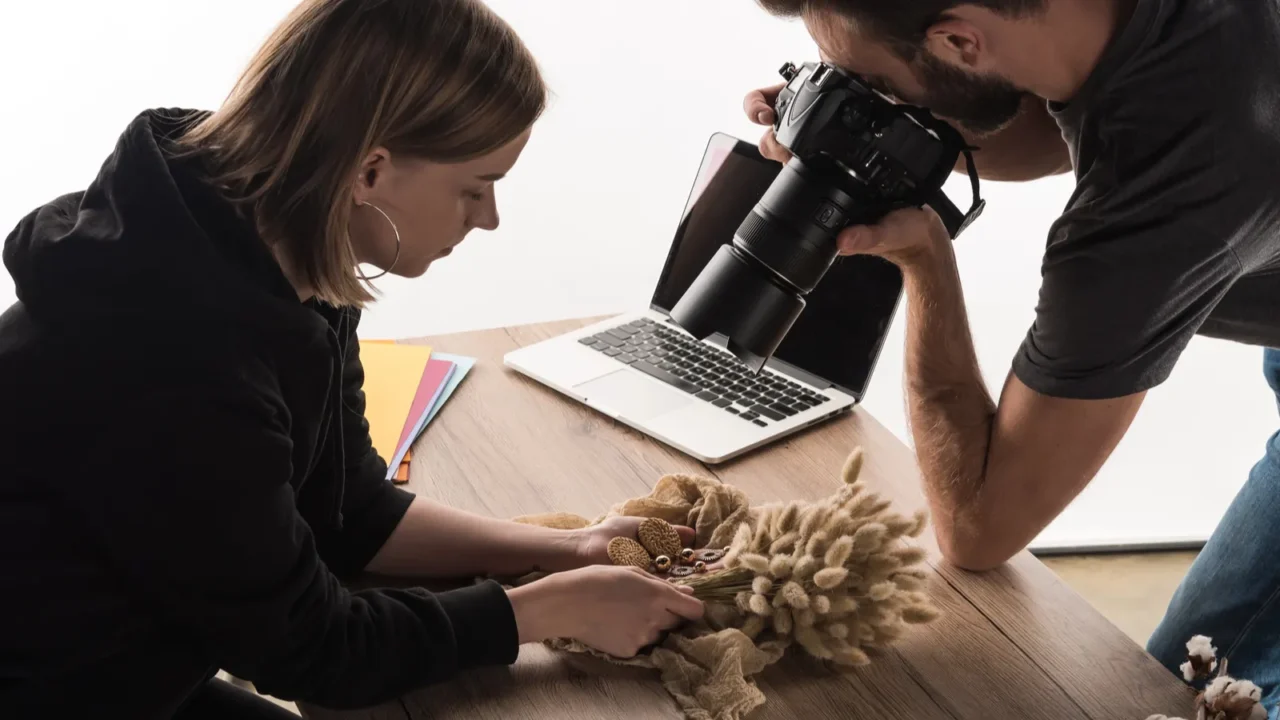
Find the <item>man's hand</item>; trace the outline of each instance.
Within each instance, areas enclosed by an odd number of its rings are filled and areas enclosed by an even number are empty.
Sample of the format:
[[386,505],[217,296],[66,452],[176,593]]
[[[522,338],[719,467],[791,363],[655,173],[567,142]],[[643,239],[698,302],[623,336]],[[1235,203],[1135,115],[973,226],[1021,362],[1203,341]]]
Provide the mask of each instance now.
[[759,145],[760,151],[765,157],[784,164],[791,158],[791,154],[777,142],[772,126],[776,119],[774,107],[779,92],[785,87],[785,83],[749,92],[744,101],[744,110],[751,121],[761,125],[770,126],[761,139]]

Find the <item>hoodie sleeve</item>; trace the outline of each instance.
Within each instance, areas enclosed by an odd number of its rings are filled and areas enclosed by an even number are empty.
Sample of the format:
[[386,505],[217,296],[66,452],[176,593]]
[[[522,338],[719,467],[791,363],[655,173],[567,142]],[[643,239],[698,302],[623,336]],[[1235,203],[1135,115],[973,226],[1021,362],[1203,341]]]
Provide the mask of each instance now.
[[69,497],[143,603],[189,636],[205,657],[270,694],[336,708],[365,707],[387,701],[414,688],[446,679],[467,667],[513,663],[519,649],[514,614],[503,588],[492,581],[454,591],[434,594],[421,589],[348,592],[320,559],[312,531],[296,510],[291,485],[293,446],[279,424],[282,408],[243,389],[157,388],[154,382],[128,407],[128,417],[93,438],[87,474]]
[[339,576],[348,577],[363,571],[384,544],[403,517],[415,495],[399,488],[386,479],[387,466],[373,446],[365,413],[364,376],[355,331],[358,315],[354,318],[347,317],[341,329],[343,353],[341,422],[344,460],[344,482],[341,529],[317,529],[317,544],[322,558]]

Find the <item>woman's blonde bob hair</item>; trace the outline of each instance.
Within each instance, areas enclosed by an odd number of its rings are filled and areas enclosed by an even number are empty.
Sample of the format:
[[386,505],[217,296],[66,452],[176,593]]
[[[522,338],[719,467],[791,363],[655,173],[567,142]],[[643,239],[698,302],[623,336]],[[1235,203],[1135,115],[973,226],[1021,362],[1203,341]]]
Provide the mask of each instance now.
[[220,109],[192,127],[179,142],[179,150],[204,157],[214,185],[251,215],[265,243],[282,250],[298,280],[307,284],[318,299],[339,306],[362,306],[374,298],[356,272],[357,261],[348,236],[353,187],[363,160],[378,146],[397,154],[444,163],[465,161],[503,147],[533,125],[546,107],[547,90],[535,60],[514,31],[479,0],[304,0],[276,29],[259,50]]

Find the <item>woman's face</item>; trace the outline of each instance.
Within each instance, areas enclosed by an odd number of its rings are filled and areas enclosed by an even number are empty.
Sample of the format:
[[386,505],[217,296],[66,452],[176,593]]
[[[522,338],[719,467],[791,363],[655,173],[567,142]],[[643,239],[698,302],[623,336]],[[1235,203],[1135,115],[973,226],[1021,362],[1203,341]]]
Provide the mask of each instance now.
[[[372,151],[363,166],[354,189],[355,206],[348,230],[358,261],[404,277],[422,276],[434,261],[447,255],[474,229],[495,230],[499,224],[494,185],[512,169],[529,139],[531,131],[527,131],[501,148],[481,157],[455,164],[440,164],[412,158],[395,156],[382,147]],[[400,252],[396,260],[396,229],[400,238]],[[386,213],[386,218],[375,207]]]

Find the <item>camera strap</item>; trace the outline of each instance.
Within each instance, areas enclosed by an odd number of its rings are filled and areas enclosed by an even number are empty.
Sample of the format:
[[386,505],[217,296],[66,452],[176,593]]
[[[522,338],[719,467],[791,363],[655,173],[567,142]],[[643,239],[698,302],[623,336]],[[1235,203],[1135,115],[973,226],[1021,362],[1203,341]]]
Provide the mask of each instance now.
[[953,240],[980,216],[985,208],[985,200],[980,197],[979,177],[972,156],[971,148],[966,146],[961,152],[965,158],[967,169],[971,184],[973,199],[969,212],[961,212],[944,192],[940,186],[936,188],[926,202],[939,216]]

